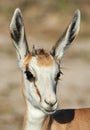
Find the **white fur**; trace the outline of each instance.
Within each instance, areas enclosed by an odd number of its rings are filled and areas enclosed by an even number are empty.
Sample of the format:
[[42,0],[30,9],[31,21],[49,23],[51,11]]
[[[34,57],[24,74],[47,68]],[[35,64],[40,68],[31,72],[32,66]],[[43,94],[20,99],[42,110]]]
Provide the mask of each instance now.
[[46,116],[45,113],[44,113],[40,110],[35,108],[35,106],[34,108],[32,104],[29,104],[31,103],[27,101],[27,103],[28,109],[27,107],[28,111],[27,115],[28,114],[26,125],[25,128],[25,130],[40,130],[42,126],[42,124]]

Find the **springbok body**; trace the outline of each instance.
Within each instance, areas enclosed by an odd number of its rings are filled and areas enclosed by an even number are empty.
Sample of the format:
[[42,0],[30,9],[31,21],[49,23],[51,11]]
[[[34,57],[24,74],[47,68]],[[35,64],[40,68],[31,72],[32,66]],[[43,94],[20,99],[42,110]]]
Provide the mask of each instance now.
[[59,78],[62,73],[60,69],[60,63],[63,56],[64,52],[77,35],[79,31],[80,25],[80,11],[78,10],[76,11],[70,24],[66,31],[51,50],[50,52],[45,50],[41,49],[36,50],[34,46],[32,52],[30,52],[28,46],[25,34],[24,25],[21,12],[19,9],[16,9],[13,16],[10,26],[11,35],[13,42],[14,45],[16,49],[18,59],[18,63],[23,75],[23,81],[24,85],[23,88],[23,92],[26,104],[26,111],[24,121],[23,129],[26,130],[90,130],[90,109],[80,109],[76,110],[72,109],[68,110],[60,110],[56,111],[58,106],[56,94],[56,90]]

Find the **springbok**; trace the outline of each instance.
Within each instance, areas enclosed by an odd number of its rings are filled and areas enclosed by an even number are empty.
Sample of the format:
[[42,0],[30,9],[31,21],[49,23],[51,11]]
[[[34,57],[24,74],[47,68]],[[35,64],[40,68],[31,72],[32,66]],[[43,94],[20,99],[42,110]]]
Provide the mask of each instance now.
[[54,47],[49,51],[42,49],[37,49],[36,51],[35,47],[33,47],[32,52],[30,52],[28,46],[26,38],[24,25],[22,15],[20,9],[17,8],[14,13],[10,26],[11,37],[14,45],[16,49],[18,59],[18,63],[23,75],[23,91],[24,97],[26,104],[26,109],[23,128],[25,130],[90,130],[90,109],[86,108],[79,109],[75,109],[57,110],[58,102],[57,104],[56,90],[59,78],[62,73],[60,69],[60,63],[64,53],[67,48],[72,42],[78,33],[80,28],[80,11],[76,10],[71,22],[67,29],[60,39],[58,41]]

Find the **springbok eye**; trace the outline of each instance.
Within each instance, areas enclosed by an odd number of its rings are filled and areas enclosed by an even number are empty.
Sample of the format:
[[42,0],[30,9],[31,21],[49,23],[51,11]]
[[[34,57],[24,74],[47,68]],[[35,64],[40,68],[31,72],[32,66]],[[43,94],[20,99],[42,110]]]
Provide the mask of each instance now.
[[35,78],[31,72],[26,70],[25,73],[28,80],[32,82],[33,80],[34,82]]
[[61,75],[62,74],[64,74],[60,71],[59,71],[56,76],[55,79],[56,81],[59,80],[59,79]]

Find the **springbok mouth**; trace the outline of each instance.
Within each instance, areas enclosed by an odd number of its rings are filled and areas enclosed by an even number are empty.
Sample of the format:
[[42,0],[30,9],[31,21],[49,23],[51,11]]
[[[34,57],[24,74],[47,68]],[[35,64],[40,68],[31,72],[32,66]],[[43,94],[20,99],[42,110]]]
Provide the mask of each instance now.
[[55,110],[50,109],[52,110],[45,109],[45,112],[48,114],[52,114],[56,112],[56,108]]

